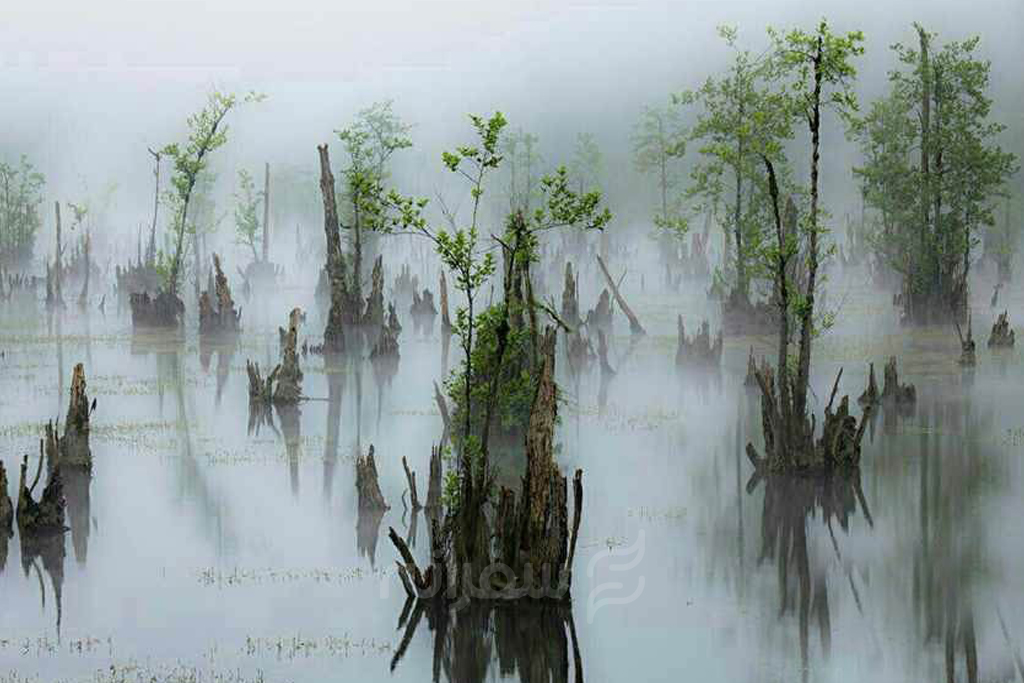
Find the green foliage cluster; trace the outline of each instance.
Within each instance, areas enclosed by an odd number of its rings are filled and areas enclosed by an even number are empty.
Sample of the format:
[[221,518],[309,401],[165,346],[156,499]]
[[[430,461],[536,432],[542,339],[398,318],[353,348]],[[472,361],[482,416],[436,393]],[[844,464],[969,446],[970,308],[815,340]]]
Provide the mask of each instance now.
[[42,223],[39,208],[42,202],[42,190],[45,183],[44,176],[36,170],[26,156],[22,155],[15,165],[0,160],[0,263],[9,266],[24,262],[31,258],[35,243],[36,235]]
[[264,192],[256,189],[253,177],[247,170],[241,169],[238,173],[238,188],[234,195],[236,202],[234,213],[236,234],[236,243],[250,248],[254,261],[260,260],[258,248],[262,240],[258,215],[258,208],[264,200]]

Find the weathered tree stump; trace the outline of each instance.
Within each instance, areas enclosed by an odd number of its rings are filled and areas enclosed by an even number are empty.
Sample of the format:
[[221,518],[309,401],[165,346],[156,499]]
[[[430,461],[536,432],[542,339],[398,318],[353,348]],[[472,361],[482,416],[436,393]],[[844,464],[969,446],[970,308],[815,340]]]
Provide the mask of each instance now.
[[580,323],[580,319],[578,297],[578,284],[574,276],[571,262],[566,262],[564,281],[564,287],[562,295],[561,316],[565,324],[572,328],[578,327]]
[[442,322],[442,333],[449,336],[452,332],[453,328],[449,312],[447,286],[445,274],[443,269],[441,269],[439,287],[440,303]]
[[324,208],[324,225],[327,249],[324,283],[326,287],[330,303],[324,334],[324,350],[326,354],[339,354],[345,350],[345,342],[344,327],[346,319],[346,311],[349,316],[358,316],[358,307],[353,311],[353,302],[348,291],[345,275],[345,261],[342,253],[333,174],[330,167],[329,153],[327,145],[320,145],[318,149],[321,170],[320,185]]
[[587,312],[586,326],[605,331],[610,331],[612,326],[613,314],[611,306],[611,299],[608,288],[602,290],[597,303],[594,308]]
[[574,375],[586,370],[595,357],[595,353],[589,338],[583,336],[578,328],[567,335],[566,353],[570,368]]
[[79,363],[74,367],[70,391],[70,397],[63,438],[58,435],[58,426],[50,421],[45,427],[45,449],[50,470],[60,467],[74,468],[90,472],[92,467],[92,457],[89,443],[90,425],[90,405],[86,391],[86,383],[83,364]]
[[962,332],[959,323],[955,321],[955,325],[961,345],[961,355],[959,359],[959,365],[966,367],[972,367],[976,365],[976,345],[973,339],[971,317],[968,316],[967,326],[968,326],[966,338]]
[[199,302],[199,330],[201,335],[210,335],[236,333],[240,330],[240,311],[236,311],[228,283],[222,269],[219,256],[215,253],[213,257],[214,272],[211,276],[213,287],[208,287],[206,291],[201,294]]
[[289,316],[289,327],[285,334],[280,369],[277,373],[277,382],[274,392],[273,401],[277,404],[297,403],[302,397],[301,385],[303,377],[296,352],[298,327],[303,316],[300,308],[294,308]]
[[756,361],[753,346],[751,346],[749,350],[746,376],[744,380],[744,386],[748,389],[755,389],[759,387],[757,376],[759,370],[765,372],[769,370],[766,359],[762,356],[759,368]]
[[408,489],[410,493],[410,505],[414,513],[419,511],[422,507],[419,501],[416,483],[415,472],[411,471],[407,463],[407,459],[403,455],[402,464],[407,480]]
[[4,543],[3,538],[9,538],[13,533],[12,523],[14,515],[14,511],[11,499],[8,493],[8,479],[6,470],[2,461],[0,461],[0,538],[0,543]]
[[867,386],[865,390],[858,399],[858,403],[863,407],[876,406],[880,401],[880,396],[876,379],[873,363],[869,363],[869,377]]
[[394,337],[397,337],[403,329],[396,312],[394,302],[389,302],[388,307],[388,313],[386,323],[386,327]]
[[987,346],[990,348],[1013,348],[1015,341],[1015,334],[1008,322],[1008,312],[1004,311],[993,324]]
[[384,298],[383,290],[384,286],[384,281],[382,261],[382,255],[379,255],[374,263],[371,278],[371,291],[366,300],[364,312],[361,321],[363,325],[374,328],[383,324],[385,319]]
[[374,457],[374,448],[371,443],[366,456],[358,455],[356,462],[356,483],[358,498],[358,506],[360,510],[369,511],[386,510],[390,508],[385,501],[379,486],[378,473]]
[[443,474],[442,451],[442,444],[432,446],[430,461],[426,507],[427,511],[430,516],[437,516],[441,514],[442,500]]
[[891,356],[884,369],[884,380],[881,401],[903,407],[913,406],[916,402],[916,388],[910,384],[903,385],[899,383],[895,356]]
[[174,293],[166,289],[161,289],[153,299],[147,291],[137,292],[131,292],[129,299],[129,303],[131,310],[133,328],[173,328],[178,327],[185,309],[182,300]]
[[703,320],[699,332],[691,339],[686,336],[682,316],[678,315],[677,320],[678,339],[676,357],[676,366],[697,365],[705,367],[720,367],[723,346],[723,339],[721,329],[718,333],[713,344],[710,336],[708,320]]
[[33,499],[33,493],[39,481],[43,466],[43,445],[40,441],[39,465],[34,479],[30,487],[27,483],[28,455],[23,456],[20,472],[19,491],[16,513],[16,517],[20,534],[24,537],[41,537],[65,532],[65,504],[62,481],[59,468],[51,470],[39,501]]

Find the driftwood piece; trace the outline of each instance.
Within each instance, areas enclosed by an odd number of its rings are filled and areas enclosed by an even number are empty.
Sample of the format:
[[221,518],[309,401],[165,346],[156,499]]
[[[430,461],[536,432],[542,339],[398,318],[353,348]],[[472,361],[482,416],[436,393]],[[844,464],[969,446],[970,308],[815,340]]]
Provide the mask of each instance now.
[[723,347],[723,339],[721,329],[712,343],[709,328],[707,319],[702,322],[699,332],[691,339],[686,336],[683,320],[681,314],[677,318],[677,326],[678,336],[676,358],[677,367],[688,365],[698,365],[706,367],[716,367],[720,366]]
[[646,334],[645,330],[632,310],[621,294],[618,287],[612,278],[601,256],[597,255],[597,260],[614,297],[620,308],[627,317],[629,319],[631,334],[636,335],[641,335]]
[[1008,312],[1004,310],[993,324],[987,344],[988,348],[1013,348],[1015,341],[1015,333],[1011,328],[1008,321]]
[[379,486],[378,473],[374,457],[374,448],[371,443],[366,456],[358,455],[356,461],[356,483],[359,509],[368,511],[385,510],[390,509],[385,501]]

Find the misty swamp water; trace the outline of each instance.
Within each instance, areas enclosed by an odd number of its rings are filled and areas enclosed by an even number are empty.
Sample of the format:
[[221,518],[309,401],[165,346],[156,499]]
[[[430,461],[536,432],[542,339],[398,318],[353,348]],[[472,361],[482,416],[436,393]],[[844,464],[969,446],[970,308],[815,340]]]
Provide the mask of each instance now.
[[[72,367],[83,361],[92,399],[93,480],[66,487],[69,532],[51,552],[25,557],[15,530],[0,566],[0,681],[141,680],[168,673],[208,680],[315,681],[542,680],[944,681],[946,657],[953,657],[959,678],[975,661],[982,680],[1014,680],[1017,644],[1024,635],[1024,557],[1022,546],[1024,424],[1021,352],[992,353],[983,346],[995,312],[977,295],[974,326],[980,349],[977,369],[966,375],[955,363],[960,348],[952,329],[900,329],[887,296],[865,290],[863,274],[853,272],[830,285],[829,302],[843,307],[836,326],[815,347],[814,408],[819,413],[838,367],[845,367],[839,391],[855,400],[866,384],[867,364],[898,356],[901,378],[917,385],[918,405],[910,415],[878,414],[867,433],[859,481],[772,480],[755,482],[743,450],[748,440],[761,449],[759,398],[742,387],[749,346],[768,354],[771,339],[727,338],[721,371],[710,377],[674,372],[675,316],[680,311],[692,331],[710,307],[699,286],[678,294],[644,292],[635,274],[623,286],[649,333],[633,347],[619,312],[609,359],[618,372],[604,388],[594,371],[574,385],[559,368],[563,400],[556,437],[562,470],[584,469],[585,507],[575,565],[571,629],[542,615],[503,610],[458,612],[442,630],[423,617],[403,645],[409,620],[387,527],[413,539],[420,558],[430,548],[423,519],[412,536],[403,502],[405,455],[424,491],[431,445],[441,433],[432,384],[442,376],[440,333],[417,334],[405,313],[398,372],[389,382],[376,378],[369,363],[350,362],[328,378],[321,357],[303,357],[305,401],[296,418],[248,434],[247,357],[266,365],[277,357],[277,329],[294,303],[310,309],[300,337],[317,342],[323,328],[310,288],[285,289],[269,306],[241,300],[243,336],[233,355],[200,349],[193,326],[179,343],[132,332],[128,310],[82,313],[72,304],[59,320],[31,311],[0,310],[0,448],[13,498],[22,454],[29,454],[33,472],[44,423],[65,413]],[[358,519],[354,453],[373,444],[388,510],[381,519]],[[1010,311],[1022,310],[1019,292],[1009,292]],[[454,342],[448,365],[459,362]]]

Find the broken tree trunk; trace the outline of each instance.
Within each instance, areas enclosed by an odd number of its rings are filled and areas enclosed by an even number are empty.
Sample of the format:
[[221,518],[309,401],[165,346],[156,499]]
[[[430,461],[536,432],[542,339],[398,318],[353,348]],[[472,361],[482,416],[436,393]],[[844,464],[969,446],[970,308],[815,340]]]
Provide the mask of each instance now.
[[385,510],[390,509],[384,499],[379,486],[378,475],[374,457],[374,448],[372,443],[366,456],[358,455],[356,462],[356,483],[359,509],[366,511]]
[[366,300],[365,311],[362,317],[362,324],[369,326],[373,328],[384,324],[384,311],[383,294],[384,280],[382,262],[382,255],[378,255],[377,259],[375,260],[371,278],[372,285],[370,293]]
[[957,331],[961,346],[961,355],[958,362],[961,366],[968,367],[973,367],[976,363],[976,345],[973,339],[971,317],[968,316],[967,324],[968,328],[966,338],[962,333],[959,322],[954,321],[955,326]]
[[1015,334],[1008,322],[1008,312],[1004,311],[993,324],[988,342],[987,344],[989,348],[1013,348],[1015,341]]
[[23,456],[20,473],[19,492],[16,515],[19,531],[23,537],[39,537],[65,532],[65,502],[63,494],[63,487],[59,468],[51,471],[39,501],[35,500],[32,495],[40,477],[43,466],[43,445],[41,441],[37,473],[30,487],[27,483],[28,455]]
[[221,266],[219,255],[213,253],[213,262],[215,274],[211,274],[212,286],[201,294],[199,300],[199,329],[201,335],[214,335],[220,333],[234,333],[240,331],[240,311],[236,311],[229,286]]
[[877,405],[880,400],[880,396],[875,375],[873,363],[869,363],[869,375],[868,384],[865,390],[858,399],[858,403],[863,407],[867,407]]
[[407,463],[407,459],[403,456],[402,463],[405,473],[410,494],[410,504],[414,513],[419,511],[422,507],[419,502],[416,484],[415,472],[411,471]]
[[631,334],[636,335],[642,335],[646,334],[645,330],[621,294],[616,284],[612,278],[602,258],[598,255],[597,260],[614,297],[620,308],[627,317],[629,319]]
[[901,385],[899,382],[896,363],[896,357],[892,356],[887,363],[884,370],[883,390],[881,396],[882,403],[890,403],[900,406],[910,406],[916,403],[916,390],[914,386],[909,384]]
[[91,265],[90,258],[90,237],[88,233],[84,236],[83,245],[84,264],[85,262],[83,285],[78,301],[78,306],[83,309],[87,307],[89,294],[89,285]]
[[330,306],[324,333],[324,353],[332,354],[342,353],[345,349],[343,325],[347,296],[344,270],[345,266],[341,248],[334,180],[330,167],[329,154],[327,145],[320,145],[318,149],[321,170],[320,185],[324,208],[324,226],[327,248],[326,261],[327,286],[330,299]]
[[45,448],[50,470],[59,467],[70,467],[90,471],[92,467],[92,458],[89,441],[90,427],[90,406],[86,390],[86,383],[83,364],[79,363],[74,367],[70,391],[70,397],[63,436],[58,436],[58,427],[51,422],[46,425]]
[[573,328],[577,327],[580,323],[578,297],[578,285],[573,273],[571,262],[567,262],[565,270],[564,285],[562,296],[561,317],[565,324]]
[[442,445],[438,444],[437,446],[432,446],[431,451],[426,508],[430,516],[439,516],[442,512],[441,508],[443,471],[442,459],[441,455]]
[[[298,402],[302,396],[301,385],[303,374],[299,366],[298,356],[296,351],[298,327],[303,316],[300,308],[294,308],[289,315],[289,329],[284,334],[284,342],[282,346],[282,359],[279,371],[277,371],[277,384],[274,390],[273,401],[277,404],[292,404]],[[280,327],[278,332],[283,332]]]
[[6,546],[4,539],[8,538],[13,534],[12,525],[14,513],[12,502],[8,493],[8,480],[6,470],[2,461],[0,461],[0,542]]

